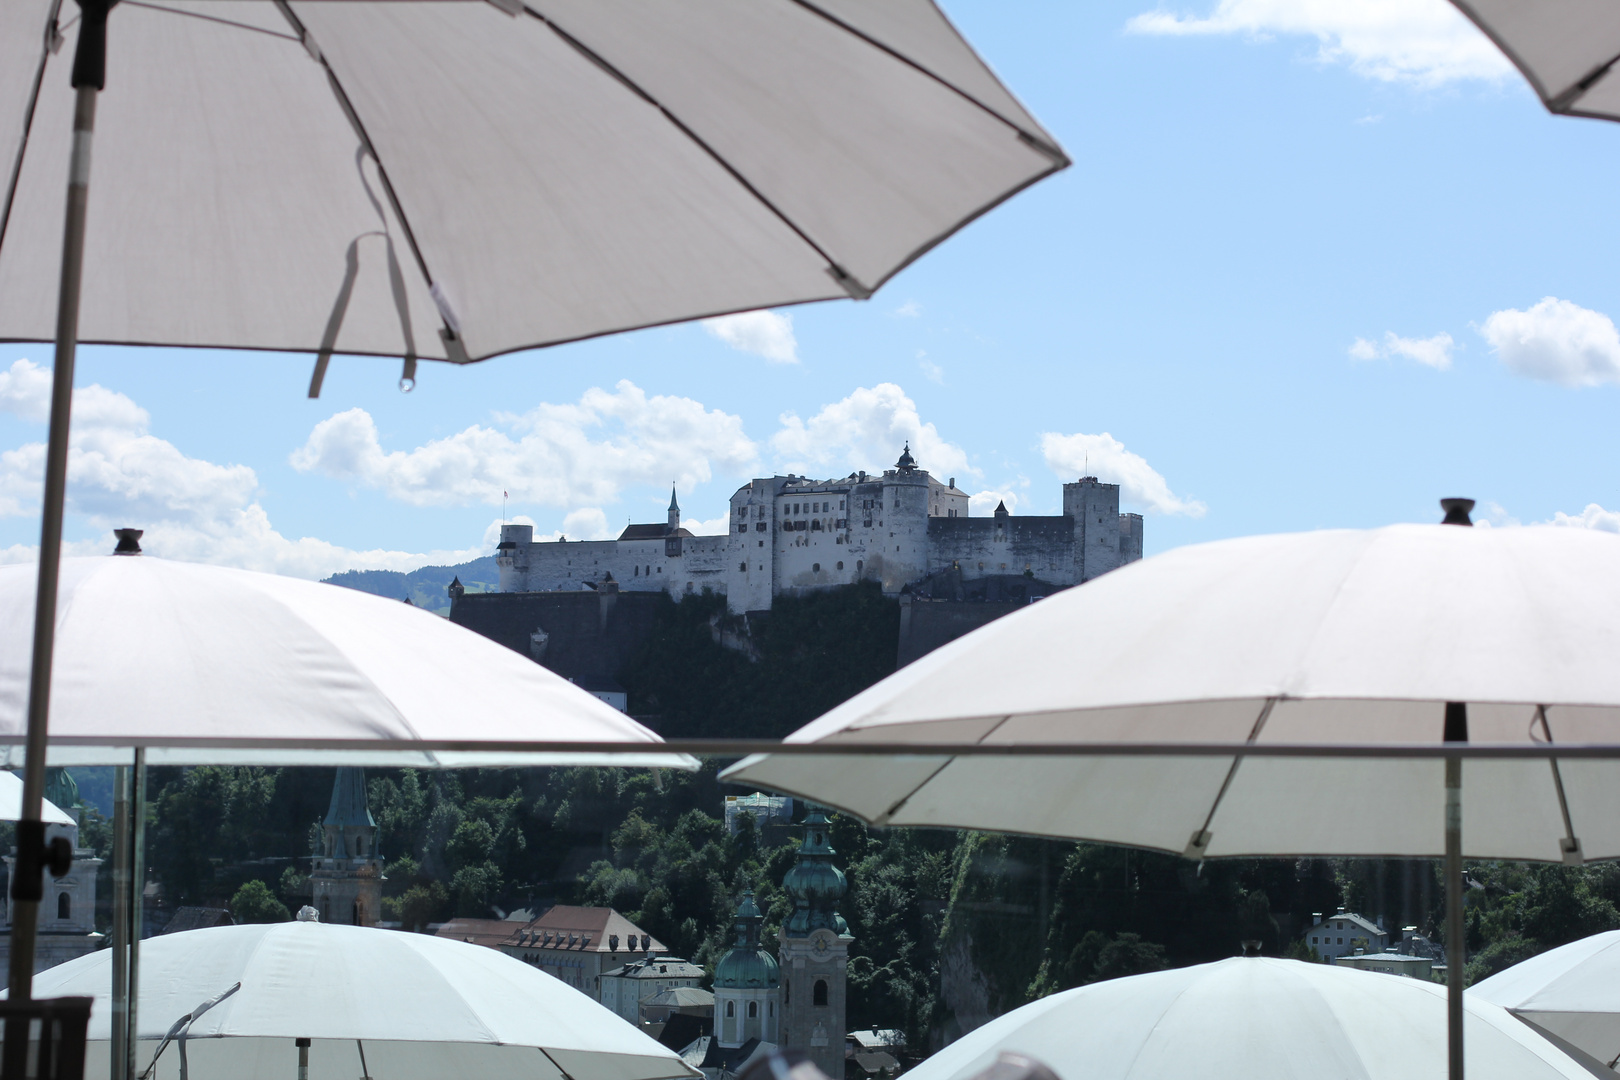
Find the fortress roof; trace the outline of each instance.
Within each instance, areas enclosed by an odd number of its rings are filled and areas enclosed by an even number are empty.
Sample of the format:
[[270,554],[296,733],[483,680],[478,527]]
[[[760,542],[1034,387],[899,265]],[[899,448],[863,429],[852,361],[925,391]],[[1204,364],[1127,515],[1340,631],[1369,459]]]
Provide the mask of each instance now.
[[631,524],[616,538],[621,541],[632,540],[662,539],[669,537],[690,537],[695,535],[683,527],[672,531],[666,523],[653,523],[651,524]]

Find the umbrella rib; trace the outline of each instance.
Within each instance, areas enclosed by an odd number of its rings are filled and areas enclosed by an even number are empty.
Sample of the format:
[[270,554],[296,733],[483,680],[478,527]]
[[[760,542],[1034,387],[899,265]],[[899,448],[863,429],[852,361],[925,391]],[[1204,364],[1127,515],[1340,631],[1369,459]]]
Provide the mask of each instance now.
[[42,45],[40,57],[30,92],[25,112],[22,132],[14,159],[6,191],[4,203],[0,207],[0,251],[4,246],[4,241],[26,151],[45,69],[54,47],[59,48],[61,43],[57,21],[61,0],[54,0],[49,13],[42,37]]
[[[954,754],[950,756],[914,787],[890,806],[886,811],[873,820],[873,825],[884,825],[913,797],[942,773],[956,758]],[[1003,717],[983,733],[974,743],[981,745],[991,735],[1010,720],[1012,716],[1008,715]]]
[[1050,158],[1062,168],[1072,163],[1062,149],[1034,134],[966,91],[918,62],[808,0],[789,0],[794,3],[950,90],[966,101],[1008,126],[1016,133],[1019,139]]
[[[1550,757],[1549,762],[1566,835],[1560,845],[1566,862],[1572,862],[1578,864],[1583,861],[1580,843],[1574,830],[1557,757]],[[1536,716],[1549,745],[1554,743],[1545,705],[1537,705]]]
[[299,42],[298,38],[288,34],[282,34],[270,29],[202,13],[172,8],[142,0],[121,0],[126,6],[137,7],[172,15],[200,19],[235,28],[264,34],[290,41]]
[[624,72],[563,28],[551,17],[526,4],[524,10],[554,32],[562,40],[631,92],[659,111],[666,119],[729,174],[739,185],[775,216],[827,263],[829,273],[852,296],[862,300],[875,291],[853,277],[819,244],[782,209],[774,203],[730,162],[669,108]]
[[[1202,860],[1212,836],[1210,829],[1214,817],[1244,759],[1242,755],[1237,755],[1233,759],[1228,771],[1200,829],[1193,833],[1184,852],[1185,857]],[[1259,735],[1278,699],[1272,696],[1266,700],[1244,745],[1252,745]]]

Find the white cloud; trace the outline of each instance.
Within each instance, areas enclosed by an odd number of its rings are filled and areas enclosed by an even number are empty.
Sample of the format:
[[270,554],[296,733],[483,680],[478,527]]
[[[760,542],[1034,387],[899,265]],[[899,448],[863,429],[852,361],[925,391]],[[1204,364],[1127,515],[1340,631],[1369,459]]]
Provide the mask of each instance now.
[[1142,13],[1126,22],[1126,32],[1159,35],[1214,35],[1241,34],[1263,40],[1275,36],[1302,36],[1316,39],[1318,62],[1344,64],[1362,76],[1386,82],[1407,82],[1429,87],[1466,79],[1500,80],[1514,71],[1502,53],[1447,0],[1219,0],[1211,13],[1204,17],[1161,10]]
[[1548,524],[1555,526],[1584,528],[1620,534],[1620,511],[1606,510],[1596,502],[1587,506],[1579,515],[1572,515],[1559,511]]
[[809,472],[816,469],[839,468],[875,471],[891,466],[908,442],[919,467],[945,480],[952,475],[978,475],[961,448],[944,440],[932,423],[922,423],[915,402],[895,383],[882,383],[872,388],[858,388],[842,400],[826,405],[806,422],[793,413],[782,414],[781,427],[770,442],[783,470]]
[[1065,435],[1049,432],[1041,436],[1042,452],[1049,467],[1062,476],[1096,475],[1101,481],[1120,484],[1122,502],[1141,505],[1153,512],[1201,517],[1206,511],[1205,504],[1193,499],[1185,499],[1172,493],[1164,477],[1156,471],[1140,456],[1125,449],[1123,444],[1106,432],[1096,435],[1080,433]]
[[1004,503],[1010,513],[1016,514],[1019,497],[1018,492],[1011,490],[984,490],[970,496],[969,515],[975,517],[987,517],[993,514],[998,504]]
[[932,382],[943,385],[944,381],[944,371],[938,364],[928,359],[925,350],[917,350],[918,366],[927,378]]
[[791,315],[764,310],[759,310],[702,320],[704,329],[734,349],[763,357],[773,363],[794,364],[799,362]]
[[682,526],[696,535],[703,536],[724,535],[729,533],[731,528],[731,519],[728,513],[707,521],[689,518],[682,519]]
[[1585,387],[1620,381],[1620,333],[1609,316],[1549,295],[1527,310],[1506,309],[1493,313],[1485,321],[1480,331],[1509,369],[1526,377],[1572,387]]
[[[105,538],[64,544],[65,553],[79,555],[101,554],[112,550],[111,528],[128,526],[145,529],[142,548],[156,556],[234,566],[306,577],[322,577],[343,569],[410,569],[432,563],[465,561],[485,552],[479,549],[417,553],[379,549],[356,551],[313,538],[287,538],[274,529],[258,499],[255,472],[245,465],[221,465],[187,456],[171,443],[149,434],[149,414],[127,396],[96,385],[76,389],[69,453],[68,512],[87,516],[92,524],[105,531]],[[32,442],[0,453],[0,516],[37,516],[45,451],[44,442]],[[0,410],[34,423],[46,419],[51,372],[26,360],[19,360],[0,375]],[[36,561],[38,547],[18,544],[0,550],[0,562]]]
[[922,313],[922,306],[916,300],[908,300],[895,310],[893,314],[899,317],[912,318],[920,317]]
[[741,476],[756,465],[757,447],[743,432],[741,418],[681,397],[648,396],[630,381],[621,381],[612,392],[593,387],[574,405],[543,404],[520,416],[497,416],[501,428],[478,425],[407,451],[384,451],[373,417],[360,408],[351,409],[319,422],[290,462],[301,471],[314,471],[383,491],[391,498],[416,506],[499,505],[506,490],[514,501],[557,507],[599,506],[614,500],[627,485],[676,482],[685,489],[709,480],[717,472]]
[[1441,371],[1448,370],[1452,363],[1451,353],[1456,343],[1449,333],[1442,332],[1427,338],[1409,338],[1401,337],[1392,332],[1387,332],[1382,344],[1358,337],[1348,350],[1350,357],[1360,360],[1371,360],[1396,356],[1405,357],[1425,366]]

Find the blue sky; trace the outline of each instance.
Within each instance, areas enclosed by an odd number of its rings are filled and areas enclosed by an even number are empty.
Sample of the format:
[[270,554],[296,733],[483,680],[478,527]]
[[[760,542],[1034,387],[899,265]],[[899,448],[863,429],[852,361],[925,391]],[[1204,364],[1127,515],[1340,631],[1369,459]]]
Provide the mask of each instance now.
[[[1062,484],[1083,466],[1124,486],[1128,508],[1145,512],[1147,551],[1241,534],[1437,520],[1439,496],[1472,495],[1495,524],[1560,522],[1620,530],[1620,426],[1612,421],[1620,372],[1615,248],[1620,126],[1548,116],[1516,74],[1442,0],[1267,0],[1022,4],[950,1],[945,10],[1076,161],[1073,167],[979,220],[863,302],[822,303],[708,327],[696,323],[505,357],[461,370],[425,365],[413,394],[396,390],[397,362],[335,358],[320,401],[306,400],[309,357],[87,347],[79,354],[79,471],[72,476],[68,536],[76,553],[111,550],[111,526],[146,526],[153,553],[317,577],[348,567],[406,567],[485,553],[507,489],[510,515],[577,539],[614,533],[628,520],[661,520],[673,479],[688,519],[712,521],[747,477],[788,470],[826,477],[889,465],[909,437],[923,466],[1019,513],[1056,513]],[[0,345],[0,557],[29,560],[38,536],[40,401],[50,348]]]

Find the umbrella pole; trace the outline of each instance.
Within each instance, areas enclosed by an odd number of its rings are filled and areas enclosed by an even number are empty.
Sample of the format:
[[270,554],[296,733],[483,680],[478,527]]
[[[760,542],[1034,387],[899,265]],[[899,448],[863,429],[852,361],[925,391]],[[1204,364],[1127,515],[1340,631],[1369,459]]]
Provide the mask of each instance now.
[[68,441],[82,271],[91,150],[97,95],[104,82],[106,20],[113,0],[79,0],[81,19],[71,82],[76,90],[73,141],[67,191],[53,371],[53,384],[43,503],[27,725],[23,801],[17,829],[17,857],[12,878],[13,918],[8,986],[11,1000],[31,999],[39,901],[43,895],[43,870],[46,854],[42,808],[55,621],[67,469]]
[[1462,760],[1457,757],[1447,757],[1446,762],[1446,810],[1444,874],[1446,882],[1446,924],[1445,933],[1448,985],[1448,1038],[1449,1080],[1464,1080],[1464,1048],[1463,1041],[1464,999],[1465,931],[1462,889],[1461,810],[1461,786]]
[[144,749],[134,750],[134,765],[115,768],[114,793],[112,1012],[111,1021],[110,1080],[134,1080],[138,1072],[137,1052],[138,959],[141,934],[141,896],[144,877],[144,808],[145,776]]

